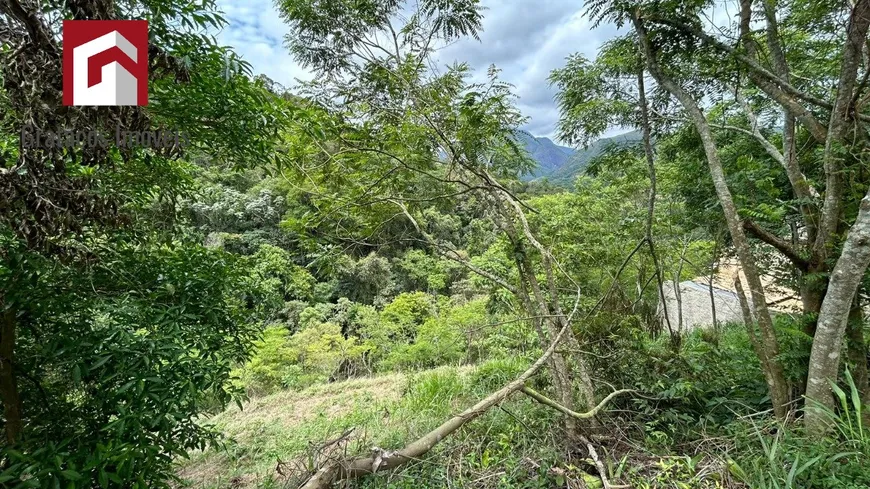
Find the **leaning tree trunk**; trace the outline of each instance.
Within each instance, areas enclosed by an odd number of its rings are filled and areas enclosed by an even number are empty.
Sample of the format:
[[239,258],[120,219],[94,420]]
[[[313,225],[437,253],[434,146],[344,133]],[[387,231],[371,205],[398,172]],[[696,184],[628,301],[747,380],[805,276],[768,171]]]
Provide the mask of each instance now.
[[773,406],[776,416],[782,418],[786,417],[789,400],[789,390],[781,364],[776,359],[779,353],[779,348],[763,288],[752,254],[751,250],[729,188],[708,121],[694,98],[665,73],[658,64],[646,32],[646,28],[635,12],[632,18],[639,41],[647,62],[647,67],[657,82],[680,102],[692,121],[701,138],[716,192],[742,268],[748,282],[752,304],[761,335],[762,354],[766,357],[761,359]]
[[808,405],[805,418],[806,428],[813,433],[824,433],[829,427],[823,410],[816,407],[834,408],[831,384],[837,380],[842,345],[853,298],[870,262],[870,191],[861,201],[859,213],[850,231],[830,278],[828,289],[821,307],[809,363],[808,381],[806,391],[806,398],[819,406]]
[[325,466],[320,468],[302,485],[302,489],[325,489],[332,486],[338,480],[351,479],[385,470],[392,469],[418,459],[447,437],[469,422],[475,419],[505,400],[514,393],[523,389],[527,381],[552,357],[561,341],[569,331],[571,326],[570,321],[566,320],[561,330],[553,337],[550,345],[530,367],[516,378],[463,412],[455,415],[422,437],[395,451],[374,450],[371,456],[329,461]]
[[[527,314],[536,326],[542,347],[546,344],[546,335],[553,337],[561,328],[556,321],[556,314],[551,309],[538,280],[526,245],[528,241],[521,236],[509,207],[499,193],[492,191],[491,195],[495,208],[500,211],[499,225],[516,248],[516,262],[520,285],[514,294],[524,306]],[[570,406],[574,407],[573,377],[568,360],[562,352],[557,351],[551,357],[549,361],[551,367],[554,387],[560,400]],[[566,416],[564,420],[567,446],[573,445],[573,438],[577,431],[576,420]],[[573,331],[568,331],[565,340],[569,350],[575,342]],[[514,212],[522,213],[522,209],[514,208]]]

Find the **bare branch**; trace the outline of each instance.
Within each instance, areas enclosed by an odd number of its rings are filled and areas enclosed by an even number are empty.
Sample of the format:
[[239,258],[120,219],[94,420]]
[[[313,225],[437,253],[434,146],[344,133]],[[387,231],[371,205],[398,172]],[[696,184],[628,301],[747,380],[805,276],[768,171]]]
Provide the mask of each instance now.
[[523,386],[521,389],[522,392],[542,404],[557,410],[567,415],[577,419],[589,419],[593,418],[614,398],[624,394],[638,392],[632,389],[621,389],[613,392],[607,396],[597,405],[589,411],[581,413],[573,411],[527,386]]
[[792,244],[762,228],[752,221],[747,219],[743,221],[743,227],[754,236],[764,242],[772,246],[780,252],[802,271],[807,271],[810,264],[808,260],[799,254]]

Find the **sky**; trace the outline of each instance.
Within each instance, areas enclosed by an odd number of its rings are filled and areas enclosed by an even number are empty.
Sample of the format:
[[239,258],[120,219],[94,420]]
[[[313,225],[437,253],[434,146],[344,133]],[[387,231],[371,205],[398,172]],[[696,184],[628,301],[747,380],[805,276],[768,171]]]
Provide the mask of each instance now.
[[[482,74],[493,64],[502,70],[501,78],[515,86],[519,108],[530,120],[524,129],[536,136],[553,137],[558,119],[558,111],[554,99],[554,90],[546,83],[550,71],[563,66],[567,55],[578,52],[593,60],[603,42],[617,35],[616,27],[605,25],[593,29],[588,19],[583,16],[581,0],[482,0],[484,20],[479,42],[473,39],[464,39],[438,52],[439,61],[445,65],[457,61],[468,62],[475,71]],[[252,65],[255,73],[262,73],[292,90],[296,79],[308,80],[312,76],[295,62],[284,45],[284,37],[288,29],[279,16],[271,0],[218,0],[219,8],[224,12],[229,24],[218,36],[219,41],[230,46]]]

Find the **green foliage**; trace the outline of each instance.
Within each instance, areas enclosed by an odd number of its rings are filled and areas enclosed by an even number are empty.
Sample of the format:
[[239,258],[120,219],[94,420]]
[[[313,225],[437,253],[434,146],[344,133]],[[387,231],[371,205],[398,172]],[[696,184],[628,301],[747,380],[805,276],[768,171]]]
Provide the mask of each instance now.
[[190,204],[191,211],[194,215],[194,223],[206,228],[210,231],[232,232],[236,233],[269,226],[276,226],[284,213],[283,196],[275,195],[268,189],[260,189],[256,195],[251,196],[228,187],[214,185],[205,187],[201,190],[195,201]]
[[[110,12],[88,12],[83,2],[51,3],[43,8],[46,18],[146,17],[152,25],[150,106],[99,112],[60,109],[56,102],[60,67],[36,62],[52,50],[28,41],[40,16],[9,15],[10,29],[0,29],[0,194],[0,320],[15,330],[14,354],[0,362],[4,377],[17,380],[24,430],[14,442],[0,441],[0,485],[16,487],[166,487],[172,480],[171,462],[191,454],[234,474],[216,485],[237,487],[253,472],[266,472],[262,485],[291,485],[275,479],[292,459],[313,463],[312,447],[355,426],[354,440],[339,447],[347,454],[400,446],[517,377],[545,346],[519,290],[536,282],[516,270],[528,270],[552,291],[545,308],[572,310],[579,289],[573,333],[587,362],[596,383],[636,388],[641,394],[614,399],[601,425],[619,425],[648,451],[665,452],[652,471],[626,469],[626,454],[615,471],[637,487],[719,488],[722,482],[700,476],[699,457],[669,456],[713,433],[742,450],[730,464],[732,474],[760,487],[867,487],[868,438],[857,386],[833,386],[841,405],[829,415],[834,430],[829,438],[813,439],[791,426],[747,426],[743,419],[767,406],[765,382],[743,326],[692,332],[678,345],[656,336],[656,268],[675,281],[707,274],[722,222],[697,133],[678,121],[660,83],[647,90],[652,110],[659,183],[647,242],[651,176],[636,133],[570,160],[555,178],[574,178],[573,190],[516,181],[533,168],[516,135],[527,119],[518,110],[513,89],[494,66],[478,76],[463,62],[435,70],[432,53],[464,36],[476,37],[483,23],[478,0],[395,0],[277,1],[281,15],[290,25],[288,48],[316,76],[292,95],[266,77],[251,77],[250,67],[201,30],[225,25],[214,1],[103,2]],[[398,475],[359,482],[364,487],[597,487],[596,467],[570,449],[566,460],[558,414],[517,394],[466,426],[431,452],[437,463],[414,464]],[[723,75],[734,63],[678,28],[657,26],[652,36],[666,69],[705,103],[739,213],[780,235],[791,233],[805,203],[794,198],[779,164],[744,128],[748,121],[721,98],[737,78]],[[637,75],[643,64],[633,37],[608,41],[594,62],[576,54],[550,76],[560,109],[559,136],[571,144],[586,144],[613,126],[639,126]],[[181,128],[192,138],[186,151],[20,152],[14,135],[23,120],[89,129],[109,125]],[[820,96],[830,93],[834,41],[840,13],[805,14],[797,1],[781,15],[796,85]],[[706,0],[589,3],[592,20],[624,23],[632,12],[666,16],[693,28]],[[782,364],[794,385],[805,378],[809,341],[802,318],[776,318]],[[867,179],[858,154],[838,147],[849,189],[842,215],[853,216]],[[814,185],[822,181],[820,148],[799,131],[796,160]],[[213,419],[239,439],[224,439],[204,420],[246,391],[263,410],[227,411]],[[776,107],[746,91],[761,114],[759,131],[781,148]],[[500,210],[510,193],[523,200],[529,223]],[[548,258],[521,231],[525,224],[548,251]],[[824,273],[800,276],[823,285]],[[801,32],[818,24],[826,35]],[[657,262],[645,244],[655,241]],[[0,382],[6,403],[9,383]]]
[[392,291],[393,271],[389,260],[375,253],[371,253],[355,262],[349,258],[342,260],[338,274],[338,288],[337,293],[353,301],[368,304],[377,304],[387,300]]
[[237,384],[251,396],[262,396],[282,389],[306,387],[318,382],[324,382],[331,378],[341,374],[340,370],[344,369],[346,374],[359,374],[365,372],[364,358],[372,347],[370,343],[364,343],[354,336],[345,337],[336,323],[312,321],[293,334],[284,326],[274,325],[265,329],[262,340],[257,342],[251,360],[234,372],[237,378]]
[[[634,95],[618,78],[620,70],[616,70],[602,62],[603,57],[594,64],[580,54],[572,54],[566,60],[565,67],[551,71],[548,81],[558,89],[556,98],[560,112],[558,134],[560,139],[569,143],[586,146],[611,127],[631,125],[634,121],[635,104]],[[638,63],[632,59],[636,55],[630,51],[623,54],[623,59],[627,58],[629,74],[638,69]],[[613,50],[608,50],[606,46],[602,52],[611,54]],[[610,47],[617,46],[620,39],[616,42],[611,42]],[[609,59],[617,58],[611,55]]]
[[396,265],[402,276],[402,289],[407,291],[416,290],[428,291],[434,293],[443,293],[447,292],[448,285],[454,281],[459,272],[459,265],[446,259],[440,259],[421,250],[411,249],[395,261]]
[[401,293],[389,304],[385,306],[381,314],[381,318],[387,324],[385,325],[394,340],[409,340],[413,338],[416,331],[426,320],[433,316],[435,305],[431,296],[423,292]]
[[333,323],[314,323],[305,327],[293,335],[289,340],[296,353],[298,363],[305,372],[309,372],[321,379],[325,379],[337,372],[342,363],[359,359],[368,348],[364,345],[360,345],[356,337],[344,337],[339,326]]
[[[278,127],[286,123],[293,109],[248,75],[249,67],[202,30],[219,28],[226,23],[212,0],[193,2],[162,0],[139,2],[48,2],[19,5],[21,15],[4,16],[0,70],[0,132],[0,303],[4,326],[3,341],[5,378],[3,427],[7,433],[0,445],[0,478],[4,487],[166,487],[173,477],[172,460],[215,441],[220,435],[196,421],[242,394],[229,383],[232,367],[246,361],[264,313],[261,285],[244,272],[247,263],[221,250],[203,248],[181,211],[193,194],[196,157],[249,166],[274,161]],[[72,111],[60,105],[60,19],[146,18],[149,22],[149,102],[148,106]],[[26,123],[45,131],[117,131],[167,130],[183,132],[190,143],[186,148],[157,149],[80,147],[54,150],[8,151],[9,136],[17,135]],[[260,207],[274,204],[266,194],[253,201],[250,214],[273,220]],[[17,79],[27,79],[33,89],[23,89]],[[13,402],[19,410],[21,421],[14,419]]]
[[621,379],[623,383],[648,394],[652,399],[640,398],[618,401],[631,403],[631,410],[638,412],[636,420],[643,425],[644,436],[650,445],[659,449],[666,449],[676,442],[684,442],[707,431],[733,423],[741,414],[749,414],[766,408],[767,390],[765,381],[743,325],[723,326],[717,343],[708,342],[703,331],[693,331],[683,341],[680,351],[674,352],[665,337],[654,340],[624,340],[616,349],[621,358],[618,364],[609,359],[608,364],[626,366],[617,371],[607,370],[608,376]]
[[115,243],[110,254],[92,267],[66,266],[25,250],[6,234],[0,274],[6,307],[14,306],[21,324],[16,352],[16,366],[28,375],[21,380],[23,410],[27,429],[15,446],[2,448],[6,462],[2,474],[8,485],[27,487],[70,485],[128,481],[150,486],[162,486],[171,476],[171,458],[202,447],[215,438],[216,433],[191,421],[209,408],[222,407],[237,393],[228,384],[232,364],[245,360],[257,328],[239,293],[247,288],[247,278],[236,270],[237,261],[225,253],[192,245],[144,243],[134,245]]
[[862,463],[870,454],[870,435],[861,422],[865,407],[861,406],[853,380],[847,377],[851,392],[847,395],[840,387],[836,388],[842,411],[826,413],[830,422],[836,429],[832,437],[811,436],[803,433],[800,427],[790,427],[772,423],[746,425],[745,430],[736,434],[739,450],[737,460],[731,460],[729,466],[731,473],[754,488],[765,489],[785,489],[809,487],[822,489],[866,487],[870,482],[870,470]]
[[[394,369],[416,368],[420,369],[456,363],[467,358],[467,351],[470,347],[469,342],[475,336],[473,331],[482,329],[488,321],[484,300],[478,300],[462,305],[448,304],[440,309],[438,316],[426,319],[417,329],[412,344],[400,345],[391,352],[384,361],[383,368]],[[475,351],[480,356],[481,347]]]
[[286,327],[280,326],[271,326],[264,329],[263,338],[256,343],[251,359],[244,367],[233,372],[240,386],[244,387],[249,395],[256,395],[288,387],[293,387],[301,373],[301,367],[296,364],[297,358],[296,352],[289,343],[290,334]]
[[261,287],[269,290],[281,303],[293,300],[308,300],[312,298],[315,282],[315,278],[304,268],[294,264],[291,255],[286,251],[271,244],[263,244],[250,259],[252,263],[250,270],[253,277],[259,282]]
[[802,315],[777,314],[774,318],[774,326],[780,346],[780,353],[777,360],[782,364],[786,378],[790,382],[798,385],[805,381],[808,371],[808,366],[812,343],[812,337],[806,333],[806,325],[810,318]]
[[262,340],[258,342],[253,358],[236,372],[240,384],[249,394],[262,395],[283,388],[304,386],[331,378],[341,378],[380,371],[401,370],[420,370],[443,365],[480,361],[493,355],[511,355],[512,351],[498,336],[493,336],[487,326],[492,321],[486,309],[487,302],[484,298],[458,303],[442,297],[436,303],[432,297],[422,292],[401,294],[380,311],[371,306],[355,303],[344,298],[333,304],[325,303],[304,307],[295,319],[286,325],[272,325],[266,329]]

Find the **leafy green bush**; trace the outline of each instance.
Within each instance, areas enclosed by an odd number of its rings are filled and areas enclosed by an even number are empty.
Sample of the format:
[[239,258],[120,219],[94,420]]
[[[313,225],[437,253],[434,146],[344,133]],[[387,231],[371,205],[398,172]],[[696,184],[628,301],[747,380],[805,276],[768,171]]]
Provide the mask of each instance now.
[[375,253],[371,254],[355,262],[347,258],[340,263],[337,272],[337,291],[338,295],[363,304],[383,304],[393,293],[394,288],[392,267],[389,260]]
[[460,330],[450,323],[433,318],[426,321],[418,330],[413,343],[399,345],[387,355],[382,364],[382,368],[387,370],[418,369],[430,368],[457,362],[462,359],[465,353],[465,340]]
[[251,268],[252,275],[267,284],[282,301],[297,300],[310,300],[314,290],[315,279],[306,269],[293,263],[291,254],[283,249],[270,244],[262,244],[257,251],[251,258],[252,263]]
[[435,305],[431,296],[423,292],[401,293],[390,303],[385,306],[380,314],[385,326],[390,332],[392,338],[397,341],[408,341],[414,338],[417,328],[433,315],[435,311]]
[[[398,322],[403,337],[411,330],[415,331],[410,343],[398,343],[382,362],[381,369],[420,369],[462,362],[474,361],[485,356],[486,346],[485,341],[489,319],[486,309],[487,299],[479,299],[467,302],[460,302],[441,300],[434,316],[429,317],[421,324],[415,327],[417,322],[431,314],[426,305],[432,302],[426,296],[415,294],[402,294],[392,303],[385,308],[382,315],[387,323],[395,326]],[[469,352],[472,343],[475,348]]]
[[301,375],[301,367],[296,364],[296,352],[291,346],[289,342],[290,333],[286,327],[278,325],[268,327],[264,330],[262,339],[256,343],[254,353],[250,361],[244,367],[233,371],[240,385],[244,387],[248,395],[261,395],[292,384],[292,380]]
[[[164,487],[172,474],[171,458],[202,447],[215,439],[217,433],[193,421],[209,408],[222,409],[238,392],[229,385],[231,366],[246,359],[258,328],[240,296],[251,284],[234,258],[223,251],[192,245],[141,243],[131,247],[120,243],[104,260],[87,269],[54,263],[25,251],[0,234],[4,251],[0,265],[0,284],[6,304],[15,304],[21,311],[15,363],[26,375],[20,382],[26,431],[13,447],[2,446],[0,484],[7,487],[92,487],[111,483],[131,487]],[[27,288],[20,286],[21,277],[10,270],[29,270],[34,279]]]
[[264,395],[283,388],[298,388],[325,381],[339,374],[340,369],[345,371],[344,376],[371,372],[370,367],[365,363],[367,354],[372,348],[370,343],[362,341],[356,336],[345,337],[337,324],[330,322],[311,321],[301,329],[291,335],[287,327],[282,325],[274,325],[265,329],[262,339],[256,343],[255,351],[250,361],[233,372],[237,378],[237,385],[243,387],[249,395]]
[[446,293],[451,284],[458,278],[462,271],[461,266],[451,261],[438,257],[417,249],[410,249],[399,258],[395,259],[395,268],[400,290],[409,291],[420,290],[435,293]]
[[652,399],[641,397],[618,399],[616,403],[628,403],[625,407],[637,413],[635,420],[643,427],[648,441],[659,447],[675,442],[692,440],[702,431],[725,425],[736,420],[738,416],[769,409],[766,384],[757,359],[753,352],[746,330],[742,325],[723,325],[717,342],[710,342],[703,330],[692,331],[684,339],[680,351],[674,352],[665,335],[655,339],[625,341],[620,348],[618,360],[608,359],[611,365],[619,365],[618,370],[607,370],[607,377],[643,392]]
[[339,327],[336,323],[313,323],[293,335],[290,341],[296,352],[298,364],[302,366],[304,371],[326,379],[336,372],[343,363],[357,361],[362,357],[367,348],[355,337],[344,338]]
[[809,360],[812,344],[812,336],[807,335],[804,331],[806,323],[811,319],[802,315],[779,314],[774,316],[774,323],[780,347],[780,353],[777,358],[783,366],[784,372],[788,381],[798,385],[804,382],[808,373]]

